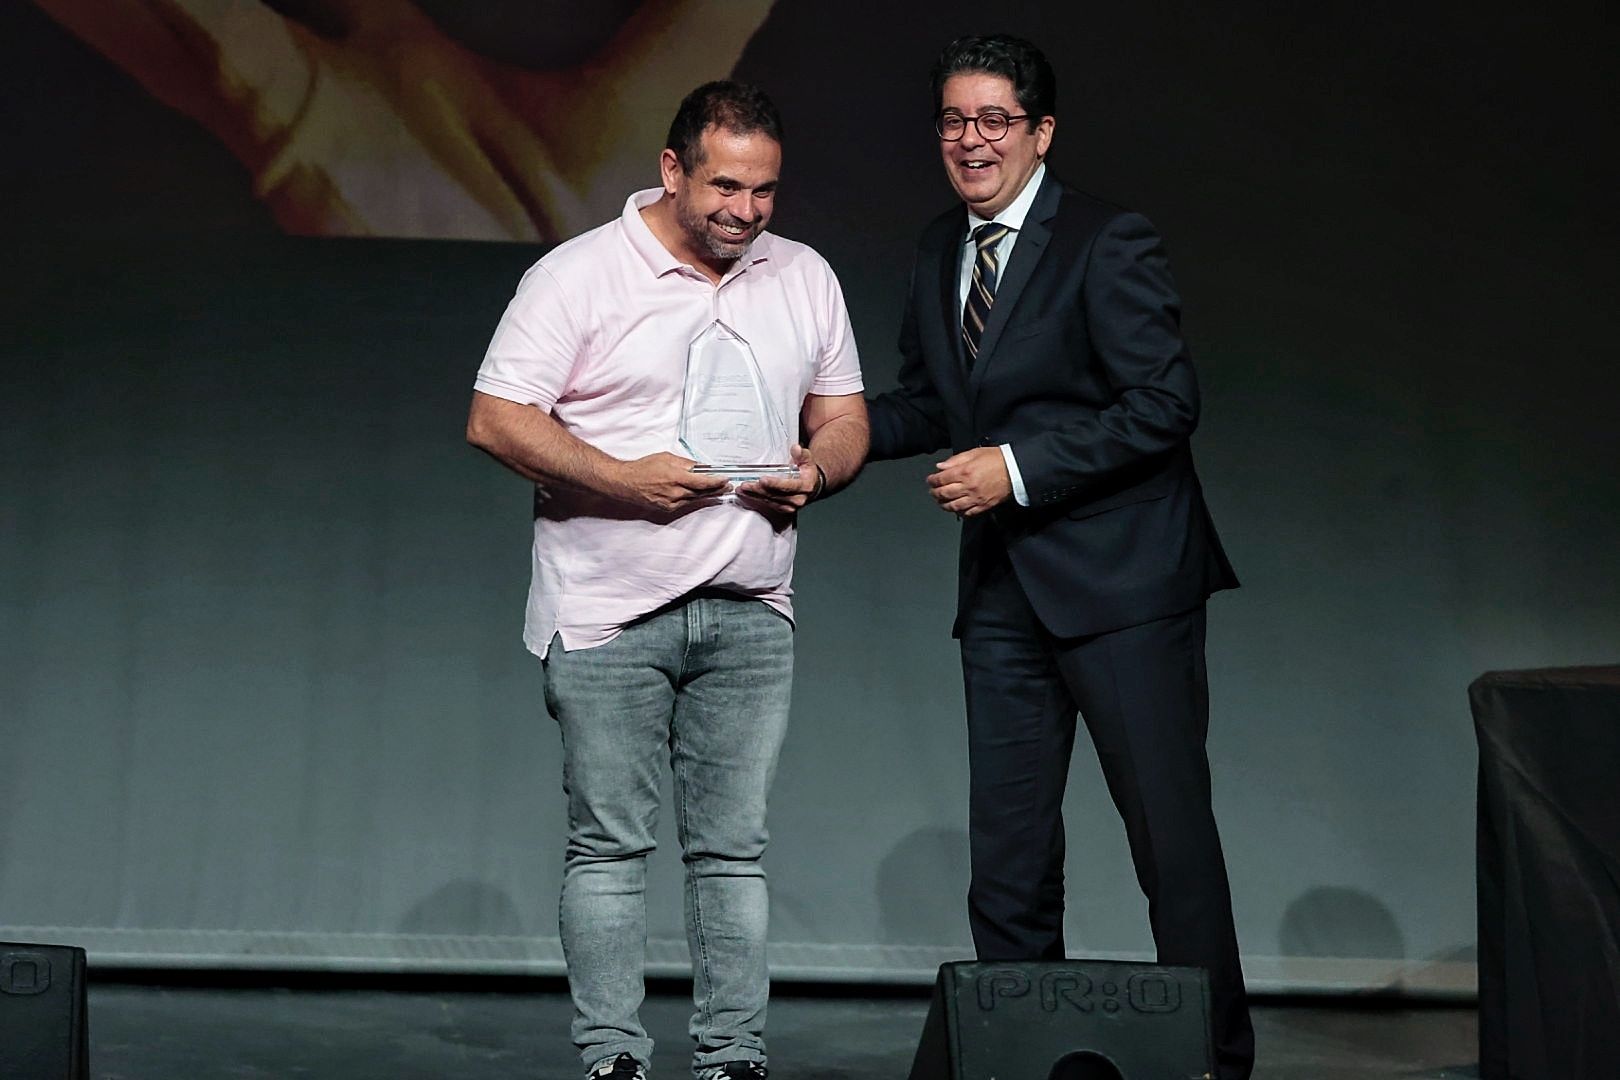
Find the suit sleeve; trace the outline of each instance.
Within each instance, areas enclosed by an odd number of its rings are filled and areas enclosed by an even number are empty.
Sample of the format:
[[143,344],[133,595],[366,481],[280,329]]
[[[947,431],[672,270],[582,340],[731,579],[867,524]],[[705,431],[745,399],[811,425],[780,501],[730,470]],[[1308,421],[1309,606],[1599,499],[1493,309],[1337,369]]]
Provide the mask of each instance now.
[[930,452],[951,445],[944,407],[924,361],[916,314],[917,266],[914,262],[898,343],[901,357],[899,388],[867,400],[871,436],[868,460],[888,460]]
[[1146,218],[1126,212],[1106,222],[1093,244],[1081,290],[1093,353],[1113,393],[1111,404],[1066,425],[1011,442],[1032,505],[1086,497],[1088,490],[1109,484],[1123,471],[1182,446],[1198,424],[1199,394],[1191,357],[1179,329],[1180,304],[1161,239]]

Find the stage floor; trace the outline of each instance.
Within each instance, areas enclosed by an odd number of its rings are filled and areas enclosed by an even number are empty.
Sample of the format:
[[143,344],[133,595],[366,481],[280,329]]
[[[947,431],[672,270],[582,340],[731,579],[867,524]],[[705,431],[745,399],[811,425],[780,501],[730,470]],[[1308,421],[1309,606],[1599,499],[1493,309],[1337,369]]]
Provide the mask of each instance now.
[[[581,1074],[566,1032],[571,1009],[561,984],[553,980],[449,985],[414,978],[405,983],[334,984],[315,980],[279,987],[92,982],[90,993],[91,1067],[97,1080],[580,1080]],[[1477,1013],[1472,1007],[1277,999],[1260,1001],[1254,1011],[1260,1057],[1254,1080],[1360,1080],[1364,1078],[1440,1079],[1477,1077]],[[768,1032],[773,1080],[904,1080],[928,1004],[925,990],[891,991],[780,985],[773,996]],[[642,1020],[660,1044],[654,1059],[654,1080],[687,1078],[689,998],[678,983],[658,983],[649,994]]]

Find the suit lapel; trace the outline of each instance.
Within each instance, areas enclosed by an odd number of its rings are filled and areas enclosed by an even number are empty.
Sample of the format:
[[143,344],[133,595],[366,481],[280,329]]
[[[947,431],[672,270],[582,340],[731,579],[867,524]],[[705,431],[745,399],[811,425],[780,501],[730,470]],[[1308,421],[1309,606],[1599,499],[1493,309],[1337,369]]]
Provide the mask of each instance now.
[[954,217],[954,224],[939,252],[942,313],[945,317],[945,345],[948,355],[954,362],[954,369],[964,387],[966,381],[965,352],[961,334],[962,302],[960,298],[960,265],[967,222],[966,209],[961,209]]
[[1061,186],[1049,169],[1018,235],[1009,263],[1000,277],[969,382],[969,395],[975,394],[994,358],[995,349],[1019,297],[1027,285],[1051,237],[1051,221],[1056,213],[1061,194]]

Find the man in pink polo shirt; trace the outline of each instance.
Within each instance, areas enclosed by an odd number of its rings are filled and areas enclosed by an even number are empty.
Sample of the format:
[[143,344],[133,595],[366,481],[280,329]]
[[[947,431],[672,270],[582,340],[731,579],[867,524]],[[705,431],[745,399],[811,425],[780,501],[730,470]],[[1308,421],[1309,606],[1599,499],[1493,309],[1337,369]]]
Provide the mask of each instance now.
[[[662,758],[669,753],[686,875],[686,922],[695,980],[693,1075],[701,1080],[766,1077],[766,887],[760,860],[766,844],[765,802],[787,722],[792,671],[791,580],[798,510],[852,481],[866,455],[868,432],[857,354],[839,284],[823,258],[801,244],[767,233],[781,162],[781,123],[774,105],[756,88],[722,81],[701,86],[681,103],[660,158],[662,187],[632,194],[620,218],[558,246],[528,270],[497,328],[476,381],[467,439],[539,487],[525,643],[544,662],[547,707],[561,728],[570,825],[560,911],[561,933],[575,1008],[572,1034],[590,1079],[644,1080],[653,1044],[638,1019],[646,938],[645,861],[653,846]],[[679,439],[688,346],[717,321],[748,343],[775,415],[798,418],[801,443],[790,450],[797,474],[736,482],[695,470]]]

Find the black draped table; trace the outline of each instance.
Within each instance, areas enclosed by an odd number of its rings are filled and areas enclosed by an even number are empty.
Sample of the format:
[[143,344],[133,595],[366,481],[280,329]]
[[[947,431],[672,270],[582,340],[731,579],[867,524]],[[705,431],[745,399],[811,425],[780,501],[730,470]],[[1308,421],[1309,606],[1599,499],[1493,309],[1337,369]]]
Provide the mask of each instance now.
[[1483,1080],[1613,1080],[1620,1077],[1620,666],[1494,672],[1481,675],[1468,691],[1479,748],[1477,851],[1481,1067]]

